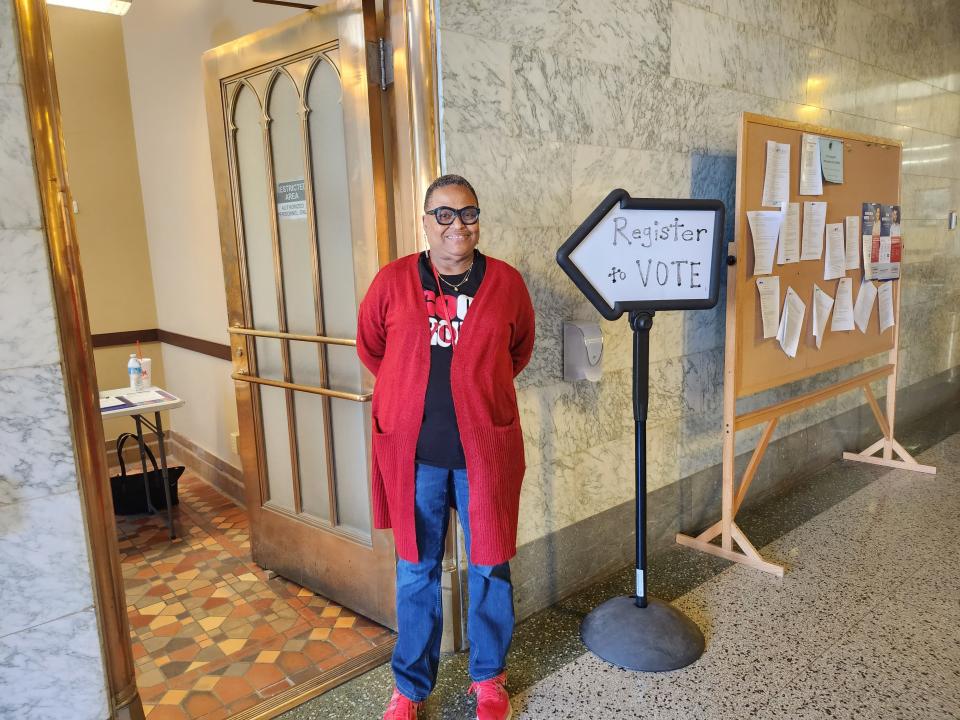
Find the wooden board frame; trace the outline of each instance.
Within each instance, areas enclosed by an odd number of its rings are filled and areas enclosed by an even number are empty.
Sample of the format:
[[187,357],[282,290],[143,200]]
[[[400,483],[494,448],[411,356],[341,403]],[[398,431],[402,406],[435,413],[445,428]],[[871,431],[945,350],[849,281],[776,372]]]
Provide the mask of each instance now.
[[[870,148],[877,152],[896,150],[896,163],[885,160],[879,163],[895,174],[895,187],[890,178],[883,178],[883,188],[871,188],[855,182],[866,174],[845,156],[845,202],[840,206],[841,216],[860,212],[859,202],[899,203],[901,142],[749,113],[742,113],[738,139],[735,239],[727,248],[733,263],[728,265],[724,378],[721,519],[695,537],[677,533],[677,543],[782,577],[785,567],[765,560],[734,521],[780,418],[846,392],[862,390],[884,436],[860,453],[843,452],[844,459],[932,474],[936,468],[918,463],[894,437],[900,318],[899,281],[895,281],[894,304],[896,325],[885,333],[862,334],[857,329],[846,335],[833,354],[825,357],[812,354],[810,333],[805,333],[798,355],[801,362],[787,366],[754,357],[762,335],[753,270],[753,255],[748,240],[746,211],[759,208],[758,174],[761,189],[765,162],[746,163],[747,142],[756,143],[750,132],[756,129],[763,140],[789,141],[796,151],[791,153],[791,201],[821,199],[828,202],[828,221],[837,222],[837,212],[830,213],[831,191],[838,187],[825,182],[823,197],[797,197],[800,138],[804,132],[844,140],[845,149]],[[888,352],[887,365],[766,407],[737,415],[735,400],[883,353]],[[735,477],[735,438],[738,431],[766,422],[759,442],[738,484]],[[812,278],[823,267],[823,262],[775,266],[775,272],[803,285],[805,295],[812,287]],[[870,385],[886,377],[885,415],[880,409]],[[763,374],[745,381],[743,375],[759,367]],[[830,292],[837,281],[817,281]],[[874,307],[870,329],[879,328]],[[861,197],[855,208],[850,198]],[[805,328],[811,315],[807,296],[808,309]],[[859,270],[846,273],[859,278]]]

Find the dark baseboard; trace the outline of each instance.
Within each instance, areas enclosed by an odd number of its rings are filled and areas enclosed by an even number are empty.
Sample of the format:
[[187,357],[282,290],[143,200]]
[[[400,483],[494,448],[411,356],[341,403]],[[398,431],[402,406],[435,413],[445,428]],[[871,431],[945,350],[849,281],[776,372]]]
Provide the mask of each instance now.
[[176,455],[179,461],[242,507],[245,507],[244,489],[242,471],[201,447],[179,433],[171,430],[171,453]]
[[[633,563],[635,542],[634,504],[632,500],[520,546],[511,564],[518,620],[523,619]],[[867,404],[771,442],[742,507],[750,507],[788,489],[841,458],[842,451],[859,451],[880,437],[880,431]],[[717,464],[648,494],[648,551],[652,555],[674,545],[676,532],[698,533],[720,518],[721,464]],[[898,391],[897,404],[897,434],[903,437],[913,425],[960,401],[960,368],[955,368]],[[753,448],[736,458],[737,477],[741,477]]]

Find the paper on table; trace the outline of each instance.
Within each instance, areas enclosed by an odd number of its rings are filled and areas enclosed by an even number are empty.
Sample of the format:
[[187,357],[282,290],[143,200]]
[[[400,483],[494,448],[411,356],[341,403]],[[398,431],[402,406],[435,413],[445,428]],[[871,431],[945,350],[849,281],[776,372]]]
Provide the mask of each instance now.
[[881,332],[895,325],[893,298],[893,288],[891,282],[885,282],[880,285],[878,293],[879,299],[879,319]]
[[849,270],[855,270],[859,268],[860,264],[858,242],[860,236],[859,223],[859,216],[846,216],[845,221],[845,267]]
[[821,347],[828,317],[834,304],[834,299],[821,289],[818,285],[814,284],[813,313],[813,332],[815,339],[817,349]]
[[843,141],[831,138],[819,137],[819,146],[823,179],[833,183],[843,183],[843,152],[844,148]]
[[766,162],[762,200],[762,206],[767,207],[778,207],[789,201],[789,179],[790,145],[786,143],[778,143],[768,139],[766,151]]
[[843,223],[831,223],[826,225],[826,258],[824,268],[824,280],[836,279],[845,275],[845,262]]
[[782,211],[783,219],[780,228],[779,239],[777,251],[777,264],[783,264],[799,262],[800,258],[800,203],[787,203]]
[[758,278],[756,282],[760,298],[761,313],[764,339],[774,337],[778,334],[780,300],[779,277],[773,275]]
[[854,309],[852,297],[852,278],[844,277],[839,280],[831,324],[831,331],[850,331],[854,330]]
[[822,257],[827,203],[821,202],[808,201],[804,202],[803,215],[802,238],[801,260],[818,260]]
[[103,410],[125,405],[127,404],[120,398],[113,396],[99,397],[99,408]]
[[754,255],[753,275],[765,275],[771,273],[780,225],[783,215],[778,211],[747,211],[753,241]]
[[122,396],[129,402],[134,404],[138,404],[151,402],[166,401],[168,398],[155,391],[143,391],[139,392],[126,393]]
[[866,281],[862,283],[859,291],[854,309],[854,315],[856,326],[861,332],[866,333],[875,300],[877,296],[877,288],[872,282]]
[[823,191],[819,136],[804,133],[801,142],[800,179],[799,195],[822,195]]
[[784,352],[790,357],[795,357],[802,328],[805,311],[805,305],[796,292],[788,286],[786,294],[777,337]]

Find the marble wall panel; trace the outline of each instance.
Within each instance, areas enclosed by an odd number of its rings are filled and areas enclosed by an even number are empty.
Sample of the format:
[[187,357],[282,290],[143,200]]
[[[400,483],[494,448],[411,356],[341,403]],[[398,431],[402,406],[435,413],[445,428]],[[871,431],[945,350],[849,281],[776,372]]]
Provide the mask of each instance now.
[[42,624],[92,605],[93,601],[84,529],[78,491],[73,491],[9,505],[0,505],[0,564],[4,569],[4,579],[0,586],[0,604],[4,609],[0,622],[0,637],[28,627]]
[[576,148],[573,160],[572,181],[576,189],[570,208],[568,222],[574,225],[578,224],[591,213],[612,188],[626,189],[634,197],[655,197],[678,198],[688,197],[691,183],[689,156],[685,153],[603,147],[581,145]]
[[17,52],[17,39],[14,31],[13,14],[13,6],[5,2],[0,4],[0,84],[19,84],[21,80]]
[[0,505],[7,505],[76,489],[75,467],[61,372],[59,364],[0,371],[0,407],[4,408],[0,421]]
[[445,126],[455,132],[471,132],[479,130],[492,130],[508,135],[516,135],[511,108],[512,88],[511,47],[504,43],[447,30],[440,33],[442,80],[445,100],[443,110]]
[[0,228],[40,228],[39,203],[29,135],[27,126],[25,104],[22,86],[11,84],[0,84],[0,182]]
[[0,369],[48,364],[60,360],[49,278],[49,264],[44,234],[38,229],[0,229],[0,255],[3,259],[3,281],[0,285],[0,347]]
[[507,137],[491,131],[481,131],[468,133],[446,133],[446,171],[465,175],[476,188],[483,201],[484,211],[491,210],[490,215],[500,222],[518,227],[532,227],[555,226],[566,219],[572,196],[571,180],[573,152],[569,146],[559,143],[546,143]]
[[740,44],[742,25],[736,21],[678,2],[674,2],[671,23],[671,57],[670,74],[675,77],[729,89],[740,88],[741,79],[745,74],[743,49]]
[[110,712],[105,691],[99,640],[94,611],[85,610],[0,639],[0,686],[12,690],[0,694],[0,717],[22,720],[46,720],[63,717],[99,719],[108,717]]
[[563,0],[556,2],[541,0],[524,0],[506,3],[495,0],[441,0],[438,25],[442,28],[485,37],[494,37],[506,42],[546,50],[610,65],[638,67],[665,74],[669,61],[669,0]]

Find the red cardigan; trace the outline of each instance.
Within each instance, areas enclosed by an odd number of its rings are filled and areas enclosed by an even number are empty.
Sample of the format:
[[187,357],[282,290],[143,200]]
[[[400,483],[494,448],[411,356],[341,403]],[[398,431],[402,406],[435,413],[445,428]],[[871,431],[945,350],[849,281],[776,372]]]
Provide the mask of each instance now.
[[[466,461],[470,490],[469,517],[472,539],[470,557],[474,564],[491,565],[505,562],[515,554],[520,492],[525,468],[523,442],[513,379],[529,361],[534,341],[534,311],[522,276],[507,263],[488,256],[485,274],[462,327],[450,369],[454,406]],[[375,528],[393,528],[397,554],[406,561],[418,562],[414,509],[415,489],[415,452],[423,416],[430,360],[428,315],[418,269],[418,253],[396,260],[380,270],[359,307],[357,349],[361,361],[376,377],[372,406],[373,423],[372,496]]]

